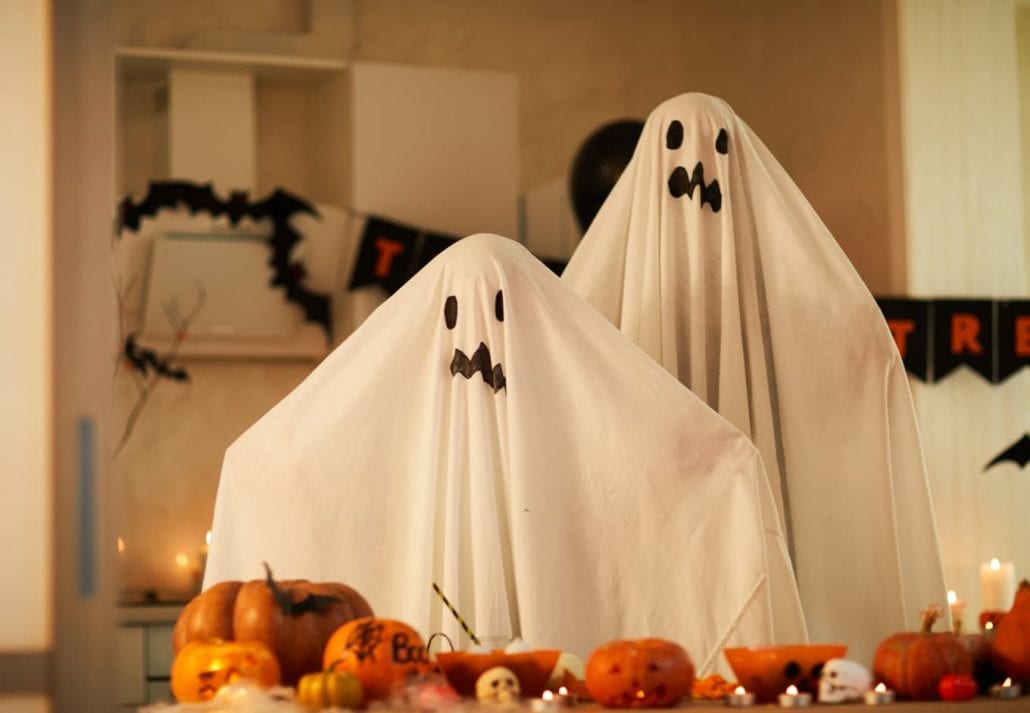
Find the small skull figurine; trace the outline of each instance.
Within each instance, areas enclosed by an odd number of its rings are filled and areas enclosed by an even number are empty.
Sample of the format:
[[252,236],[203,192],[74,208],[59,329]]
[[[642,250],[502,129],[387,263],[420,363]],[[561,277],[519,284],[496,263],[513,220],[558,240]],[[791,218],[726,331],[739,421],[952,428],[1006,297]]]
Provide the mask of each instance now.
[[485,671],[478,679],[476,685],[476,698],[481,703],[495,705],[506,705],[518,703],[521,693],[520,685],[516,676],[510,669],[498,666]]
[[841,703],[859,700],[863,698],[864,693],[870,689],[872,681],[868,670],[858,663],[850,660],[837,658],[828,660],[822,670],[820,679],[818,699],[820,703]]

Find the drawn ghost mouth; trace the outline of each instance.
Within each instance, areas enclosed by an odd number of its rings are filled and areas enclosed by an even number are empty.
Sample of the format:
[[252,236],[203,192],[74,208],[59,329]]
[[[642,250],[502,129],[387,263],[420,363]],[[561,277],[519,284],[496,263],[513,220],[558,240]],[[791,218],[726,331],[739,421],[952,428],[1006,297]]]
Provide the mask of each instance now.
[[702,163],[698,161],[689,177],[685,167],[677,166],[669,177],[668,186],[671,194],[675,199],[687,194],[689,199],[693,199],[695,188],[700,187],[700,202],[702,210],[706,203],[710,205],[713,212],[720,212],[722,199],[721,190],[717,179],[713,179],[710,183],[706,184],[704,180],[704,168]]
[[470,359],[461,349],[455,349],[455,353],[449,368],[453,376],[460,374],[468,380],[476,373],[481,373],[484,381],[492,387],[495,393],[506,386],[506,381],[502,366],[498,364],[493,364],[489,349],[482,341]]

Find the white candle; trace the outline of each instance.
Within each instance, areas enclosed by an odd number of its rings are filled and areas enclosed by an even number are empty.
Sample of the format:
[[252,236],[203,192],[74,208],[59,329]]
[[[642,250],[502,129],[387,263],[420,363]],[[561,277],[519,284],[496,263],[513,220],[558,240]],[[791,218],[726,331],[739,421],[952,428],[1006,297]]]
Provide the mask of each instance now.
[[742,686],[738,685],[732,693],[728,694],[726,702],[729,707],[749,707],[755,704],[756,697],[753,692],[749,692]]
[[872,690],[865,692],[864,697],[866,705],[885,705],[893,703],[895,699],[895,694],[893,690],[887,689],[886,685],[881,682]]
[[799,707],[806,707],[811,704],[812,696],[806,692],[799,692],[796,686],[790,684],[784,693],[779,694],[779,705],[782,707],[794,708]]
[[953,624],[953,630],[956,635],[960,635],[962,627],[963,614],[966,604],[965,599],[959,599],[954,590],[948,590],[947,596]]
[[1016,589],[1016,582],[1014,566],[1012,562],[1002,562],[993,557],[989,562],[982,563],[980,567],[980,575],[982,594],[982,610],[1008,612],[1012,605]]

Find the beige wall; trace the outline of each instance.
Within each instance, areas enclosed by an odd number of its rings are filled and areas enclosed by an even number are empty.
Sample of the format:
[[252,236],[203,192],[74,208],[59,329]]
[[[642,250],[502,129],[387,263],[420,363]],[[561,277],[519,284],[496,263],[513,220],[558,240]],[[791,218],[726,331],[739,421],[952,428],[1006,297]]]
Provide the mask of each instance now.
[[1030,286],[1030,220],[1026,219],[1030,206],[1030,5],[1021,4],[1017,6],[1017,44],[1019,91],[1021,138],[1021,159],[1023,183],[1024,233],[1026,264],[1026,284]]
[[[519,84],[520,188],[524,191],[565,177],[578,146],[597,126],[620,117],[645,117],[660,101],[686,91],[702,91],[724,97],[764,140],[806,193],[874,292],[902,292],[905,285],[901,222],[893,0],[858,2],[851,0],[398,0],[216,0],[122,0],[117,5],[120,44],[240,48],[297,37],[310,28],[320,32],[322,50],[344,59],[508,71],[517,75]],[[299,381],[308,367],[267,364],[194,366],[191,386],[163,383],[145,412],[133,441],[116,463],[128,490],[122,533],[126,541],[125,582],[133,587],[168,585],[175,552],[196,550],[209,523],[222,452],[239,433]],[[295,89],[268,87],[259,96],[259,192],[278,182],[306,193],[303,153],[320,150],[296,131],[307,119],[277,130],[271,123],[317,110],[302,102]],[[162,127],[139,119],[154,97],[153,87],[141,82],[128,85],[122,99],[131,121],[122,123],[123,185],[136,192],[166,164],[162,146],[154,143]],[[340,10],[327,28],[307,26],[330,5]],[[121,415],[131,408],[132,384],[120,384]]]
[[4,505],[0,525],[0,573],[0,652],[47,650],[52,638],[51,501],[53,430],[51,356],[52,348],[51,249],[52,245],[50,143],[50,18],[47,4],[28,0],[0,3],[0,86],[4,87],[6,105],[17,110],[0,112],[0,213],[6,217],[5,258],[0,264],[0,298],[8,308],[0,312],[0,328],[5,346],[0,352],[0,392],[3,396],[0,420],[0,501]]

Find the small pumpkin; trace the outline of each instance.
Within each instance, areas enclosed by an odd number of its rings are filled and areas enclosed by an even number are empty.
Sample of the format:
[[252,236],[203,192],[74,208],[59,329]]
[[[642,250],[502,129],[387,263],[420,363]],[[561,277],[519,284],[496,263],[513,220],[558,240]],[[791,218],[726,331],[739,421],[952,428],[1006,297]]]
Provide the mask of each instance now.
[[260,580],[223,582],[212,586],[189,602],[177,620],[173,634],[173,649],[177,654],[188,642],[200,640],[240,640],[259,641],[267,645],[275,654],[280,664],[283,682],[294,686],[302,674],[323,670],[322,653],[329,636],[340,626],[350,620],[371,615],[372,609],[361,595],[352,588],[340,583],[315,583],[304,580],[276,581],[266,563],[266,579]]
[[362,706],[364,698],[362,683],[355,674],[348,672],[337,672],[331,664],[326,670],[320,673],[313,673],[302,676],[297,686],[297,701],[301,705],[318,710],[331,707],[355,709]]
[[174,658],[171,674],[171,689],[178,702],[197,702],[209,700],[225,685],[241,682],[251,683],[263,687],[275,686],[280,682],[280,667],[273,652],[261,642],[212,641],[208,642],[196,641],[185,645]]
[[1015,682],[1030,684],[1030,581],[1024,579],[1017,590],[1011,610],[1000,620],[995,629],[992,644],[992,658],[996,667]]
[[654,638],[635,640],[614,640],[596,649],[591,655],[586,666],[586,686],[593,701],[609,707],[634,708],[671,706],[690,695],[695,673],[693,664],[685,650],[675,642]]
[[413,628],[400,621],[370,617],[363,617],[349,622],[338,628],[331,636],[325,646],[323,657],[324,667],[354,673],[361,681],[367,701],[386,699],[396,686],[405,682],[408,678],[428,673],[431,668],[423,639]]
[[942,677],[949,674],[972,674],[974,669],[972,657],[953,633],[931,633],[932,627],[943,612],[936,606],[924,611],[921,631],[894,634],[881,642],[877,648],[873,662],[874,678],[883,682],[896,691],[899,697],[920,700],[936,699],[939,695],[938,686]]

